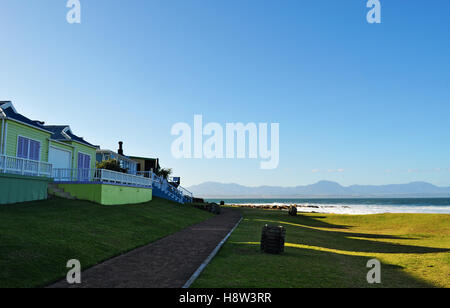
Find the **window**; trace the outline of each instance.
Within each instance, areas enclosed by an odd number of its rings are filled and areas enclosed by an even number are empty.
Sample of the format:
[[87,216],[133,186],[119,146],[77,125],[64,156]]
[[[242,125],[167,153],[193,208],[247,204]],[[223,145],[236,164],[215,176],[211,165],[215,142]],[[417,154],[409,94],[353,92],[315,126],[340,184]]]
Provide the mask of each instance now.
[[78,153],[78,169],[90,169],[90,167],[91,157],[88,155],[82,153]]
[[91,172],[90,168],[91,158],[90,156],[82,153],[78,153],[78,180],[81,181],[89,181],[91,178]]
[[32,160],[39,161],[40,159],[40,142],[32,140],[31,139],[20,136],[18,137],[17,156],[17,157]]

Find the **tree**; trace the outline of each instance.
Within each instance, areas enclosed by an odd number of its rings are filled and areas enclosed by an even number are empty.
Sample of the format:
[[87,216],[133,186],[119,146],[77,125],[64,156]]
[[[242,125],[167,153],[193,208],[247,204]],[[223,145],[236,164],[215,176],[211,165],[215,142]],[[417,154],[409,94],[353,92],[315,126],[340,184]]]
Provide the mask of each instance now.
[[168,180],[169,177],[172,173],[172,169],[168,168],[157,168],[159,169],[155,171],[155,174],[158,176],[160,176],[167,180]]

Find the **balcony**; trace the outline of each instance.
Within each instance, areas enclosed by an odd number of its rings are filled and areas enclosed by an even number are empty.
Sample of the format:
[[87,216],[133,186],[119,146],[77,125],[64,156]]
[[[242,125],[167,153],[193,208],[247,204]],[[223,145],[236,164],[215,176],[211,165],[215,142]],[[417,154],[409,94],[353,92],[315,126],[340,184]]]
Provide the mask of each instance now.
[[93,182],[109,184],[115,184],[147,187],[151,188],[153,184],[153,181],[151,177],[149,178],[128,174],[102,169],[54,169],[52,175],[55,182],[67,182],[84,183]]
[[31,160],[3,155],[0,155],[0,173],[5,173],[21,175],[29,176],[46,177],[52,177],[52,165],[48,163],[44,162]]

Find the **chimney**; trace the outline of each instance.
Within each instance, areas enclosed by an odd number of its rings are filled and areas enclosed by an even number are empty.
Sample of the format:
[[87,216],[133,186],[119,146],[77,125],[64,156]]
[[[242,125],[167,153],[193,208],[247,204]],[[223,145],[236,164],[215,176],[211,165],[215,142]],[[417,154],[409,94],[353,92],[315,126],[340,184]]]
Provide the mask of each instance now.
[[123,156],[124,155],[123,150],[123,142],[121,141],[120,140],[119,145],[118,154]]

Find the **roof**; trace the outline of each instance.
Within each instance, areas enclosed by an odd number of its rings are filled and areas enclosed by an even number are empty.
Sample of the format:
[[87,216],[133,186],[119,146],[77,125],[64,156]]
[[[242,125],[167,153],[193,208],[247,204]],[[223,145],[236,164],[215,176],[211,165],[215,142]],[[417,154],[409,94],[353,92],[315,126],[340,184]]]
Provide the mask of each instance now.
[[14,120],[33,127],[51,133],[51,131],[49,131],[44,127],[43,122],[37,121],[32,120],[24,116],[17,112],[13,105],[10,101],[0,101],[0,110],[6,117],[6,118]]
[[98,148],[98,147],[86,141],[81,137],[74,135],[68,125],[45,125],[44,128],[54,134],[51,137],[51,139],[61,141],[75,141],[82,144],[92,147]]
[[129,158],[134,159],[150,160],[153,161],[160,160],[157,158],[149,158],[134,156],[128,156]]

